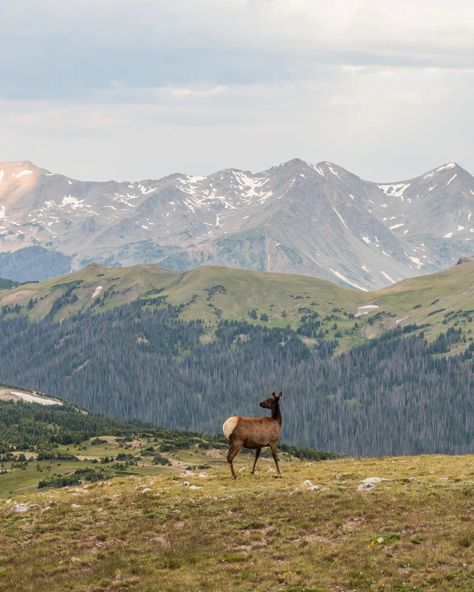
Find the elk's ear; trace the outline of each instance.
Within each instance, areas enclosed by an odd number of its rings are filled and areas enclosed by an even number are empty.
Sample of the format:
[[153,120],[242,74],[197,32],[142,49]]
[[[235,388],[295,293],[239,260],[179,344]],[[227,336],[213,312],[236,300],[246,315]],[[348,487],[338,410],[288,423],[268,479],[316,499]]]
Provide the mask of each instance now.
[[276,397],[276,393],[274,392],[272,392],[271,397],[274,398]]
[[281,391],[278,396],[278,398],[281,398],[283,393]]

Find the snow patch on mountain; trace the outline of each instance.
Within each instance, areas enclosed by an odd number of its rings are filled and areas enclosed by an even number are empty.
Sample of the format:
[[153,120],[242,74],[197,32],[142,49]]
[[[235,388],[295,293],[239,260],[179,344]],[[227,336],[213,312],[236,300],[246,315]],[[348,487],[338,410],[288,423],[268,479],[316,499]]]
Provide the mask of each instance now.
[[61,203],[58,207],[66,207],[70,206],[73,210],[83,209],[88,206],[84,206],[84,200],[80,200],[77,198],[71,195],[66,195],[68,196],[64,196]]
[[457,177],[457,173],[453,175],[448,181],[446,185],[449,186],[452,181]]
[[423,266],[423,262],[417,257],[409,256],[409,259],[414,263],[417,268],[418,269],[419,269]]
[[216,206],[216,204],[221,204],[227,209],[236,209],[241,204],[248,204],[253,203],[264,204],[269,198],[273,196],[273,191],[265,189],[265,185],[269,182],[269,179],[262,176],[249,176],[246,172],[240,171],[232,170],[229,190],[227,194],[217,191],[213,183],[208,181],[209,178],[203,177],[187,177],[178,180],[178,187],[181,191],[189,196],[184,202],[187,207],[194,213],[198,210],[205,209],[210,209]]
[[332,163],[327,162],[325,163],[330,172],[339,179],[341,179],[341,177],[338,171],[334,169],[334,167],[330,164]]
[[311,163],[307,162],[306,164],[309,166],[319,174],[320,176],[325,177],[325,174],[322,168],[321,168],[316,164]]
[[436,172],[440,172],[444,170],[455,168],[457,166],[456,163],[452,162],[451,162],[437,168],[436,171]]
[[97,297],[102,291],[104,286],[98,285],[95,289],[91,297],[93,299]]
[[367,305],[363,305],[358,307],[356,312],[354,316],[357,318],[368,315],[369,313],[374,311],[380,308],[379,305],[373,304],[369,304]]
[[368,291],[367,289],[350,280],[340,272],[331,268],[330,267],[330,271],[337,277],[344,282],[362,291]]
[[255,178],[249,177],[246,173],[240,172],[238,178],[240,182],[246,189],[242,192],[242,196],[248,199],[257,198],[260,203],[264,203],[267,199],[273,195],[273,191],[265,191],[261,188],[270,180],[267,178]]
[[391,283],[394,284],[395,282],[395,280],[388,275],[385,271],[381,270],[381,274]]
[[376,186],[384,192],[386,196],[393,197],[399,197],[403,200],[404,196],[404,192],[411,186],[411,183],[394,183],[390,184],[380,184]]
[[341,215],[335,207],[333,207],[333,209],[336,214],[344,226],[348,229],[349,229],[348,225],[347,224]]
[[29,175],[33,173],[33,171],[28,169],[24,169],[17,173],[13,173],[12,177],[13,176],[17,178],[23,177],[24,176]]
[[457,167],[456,163],[452,162],[441,166],[426,173],[423,177],[424,181],[425,180],[432,177],[437,173],[447,170],[452,169]]
[[148,187],[144,185],[140,184],[138,184],[138,188],[142,195],[146,195],[156,191],[156,187]]

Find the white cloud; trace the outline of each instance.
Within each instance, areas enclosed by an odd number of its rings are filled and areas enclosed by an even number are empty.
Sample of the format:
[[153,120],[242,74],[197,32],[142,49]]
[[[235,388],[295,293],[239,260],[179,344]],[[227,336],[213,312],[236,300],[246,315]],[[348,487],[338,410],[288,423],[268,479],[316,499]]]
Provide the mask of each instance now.
[[0,91],[2,159],[32,159],[44,166],[82,177],[150,177],[176,170],[198,174],[226,166],[258,169],[298,155],[310,161],[331,159],[365,177],[383,180],[412,176],[443,161],[456,160],[474,170],[473,114],[474,44],[474,2],[453,0],[447,8],[445,0],[290,0],[148,0],[19,0],[0,4]]
[[180,87],[170,88],[169,90],[172,95],[176,97],[209,97],[221,95],[227,90],[227,87],[223,85],[219,85],[209,88],[196,88]]

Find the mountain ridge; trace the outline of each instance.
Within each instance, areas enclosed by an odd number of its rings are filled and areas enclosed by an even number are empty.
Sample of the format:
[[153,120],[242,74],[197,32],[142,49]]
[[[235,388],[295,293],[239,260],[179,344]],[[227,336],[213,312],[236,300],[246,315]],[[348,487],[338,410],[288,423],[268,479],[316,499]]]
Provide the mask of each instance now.
[[170,179],[177,177],[185,177],[204,178],[217,175],[226,172],[240,172],[255,175],[261,174],[290,165],[296,164],[305,165],[315,170],[323,165],[330,166],[358,179],[380,185],[387,185],[404,182],[408,182],[431,173],[438,171],[443,168],[456,168],[469,174],[468,170],[455,161],[448,161],[429,169],[417,176],[400,179],[383,180],[373,181],[350,171],[345,167],[331,161],[324,160],[313,163],[297,156],[260,170],[254,170],[246,168],[232,167],[225,167],[217,170],[206,175],[190,175],[182,171],[178,170],[160,177],[145,177],[140,179],[126,178],[121,179],[113,177],[106,179],[93,179],[86,181],[83,179],[62,173],[55,172],[42,166],[37,164],[31,160],[10,160],[0,161],[0,168],[4,169],[8,167],[19,167],[21,171],[25,168],[35,170],[51,176],[59,176],[64,177],[72,181],[104,184],[109,183],[134,183],[157,180]]
[[[64,271],[64,265],[75,270],[94,261],[121,266],[145,262],[154,262],[179,271],[210,263],[237,268],[300,274],[320,277],[365,290],[384,287],[406,277],[437,271],[452,264],[461,256],[474,255],[474,223],[471,219],[474,208],[474,177],[456,163],[447,163],[409,180],[386,183],[367,181],[328,160],[313,164],[297,158],[256,173],[230,168],[205,176],[193,176],[176,173],[157,180],[84,182],[42,169],[28,161],[0,164],[0,276],[22,281],[54,276]],[[23,272],[32,247],[38,250],[37,277],[32,277],[32,269]]]

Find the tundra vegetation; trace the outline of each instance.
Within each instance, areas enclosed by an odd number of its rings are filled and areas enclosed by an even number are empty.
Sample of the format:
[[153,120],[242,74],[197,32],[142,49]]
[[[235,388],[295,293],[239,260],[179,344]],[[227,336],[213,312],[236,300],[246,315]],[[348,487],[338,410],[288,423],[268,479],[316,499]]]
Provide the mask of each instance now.
[[[115,420],[99,426],[91,413],[92,427],[85,440],[77,441],[74,434],[84,433],[84,423],[77,431],[66,417],[79,411],[54,410],[19,403],[1,403],[0,408],[25,410],[25,425],[39,424],[39,440],[30,439],[29,449],[4,451],[0,479],[0,590],[20,590],[26,592],[132,590],[139,592],[221,591],[226,590],[268,592],[412,591],[471,592],[474,575],[473,564],[474,456],[427,456],[368,458],[321,456],[321,463],[280,451],[283,479],[276,481],[272,457],[263,454],[252,476],[253,456],[242,454],[236,459],[237,482],[229,478],[224,441],[200,435],[119,425]],[[57,453],[56,458],[35,459],[40,442]],[[51,438],[44,437],[42,422],[54,427]],[[167,459],[169,464],[154,464],[155,455]],[[51,481],[38,489],[38,479]],[[60,460],[63,454],[77,459]]]

